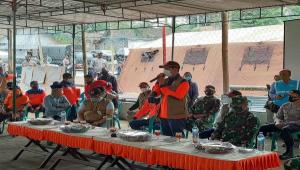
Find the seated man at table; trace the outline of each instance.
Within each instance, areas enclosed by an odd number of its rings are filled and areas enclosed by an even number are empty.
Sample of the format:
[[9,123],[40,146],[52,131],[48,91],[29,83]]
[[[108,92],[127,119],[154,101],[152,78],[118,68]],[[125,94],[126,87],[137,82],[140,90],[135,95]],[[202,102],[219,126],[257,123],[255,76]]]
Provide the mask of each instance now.
[[[149,122],[150,118],[155,117],[153,116],[157,117],[159,110],[160,104],[150,103],[149,102],[147,99],[151,92],[152,91],[148,89],[150,88],[147,88],[147,91],[151,91],[148,94],[147,96],[144,96],[145,98],[143,102],[138,105],[142,104],[141,105],[141,107],[140,107],[138,112],[133,116],[133,120],[129,122],[129,125],[132,129],[137,130],[143,130],[144,128],[149,126]],[[154,125],[154,129],[159,129],[160,127],[158,121],[155,121]],[[146,90],[143,90],[141,89],[142,92],[139,97],[143,94],[145,95],[144,93]],[[158,87],[158,84],[156,83],[153,88],[154,89]],[[147,85],[149,86],[148,83]]]
[[220,106],[220,100],[214,96],[215,92],[215,87],[211,85],[207,85],[205,88],[205,96],[200,98],[196,100],[192,107],[190,109],[191,114],[189,115],[187,123],[187,130],[191,131],[192,128],[194,124],[199,128],[200,132],[208,129],[212,128],[214,122],[215,116],[219,110]]
[[45,91],[42,89],[40,89],[37,81],[33,81],[30,83],[31,89],[26,92],[25,94],[29,99],[28,112],[31,112],[36,114],[35,117],[39,117],[39,113],[42,112],[44,112],[44,108],[43,105],[44,99],[46,95]]
[[265,136],[267,132],[280,132],[280,135],[284,142],[286,146],[286,152],[281,155],[280,156],[281,159],[288,159],[292,157],[293,157],[293,149],[294,141],[292,136],[290,135],[294,132],[299,132],[300,130],[300,91],[298,90],[292,90],[292,91],[289,95],[289,102],[281,106],[275,117],[275,123],[270,124],[262,126],[259,130],[259,132],[263,132]]
[[216,128],[211,137],[212,140],[221,140],[224,142],[229,142],[237,146],[246,146],[250,147],[251,141],[256,134],[259,124],[258,126],[258,121],[256,117],[250,112],[249,113],[248,105],[248,101],[246,97],[241,96],[237,96],[232,98],[232,104],[230,105],[230,109],[227,115],[225,115],[225,116],[221,122],[217,123]]
[[95,88],[90,90],[89,94],[90,98],[84,101],[78,112],[78,117],[80,121],[84,120],[89,123],[95,126],[102,126],[102,127],[106,125],[106,118],[108,117],[112,117],[112,116],[114,112],[114,106],[111,100],[105,98],[106,94],[106,90],[102,87],[98,87],[100,88]]
[[[229,106],[231,102],[232,97],[238,96],[242,96],[242,93],[236,90],[232,90],[227,94],[225,94],[226,98],[225,96],[223,100],[222,98],[222,106],[220,110],[216,116],[215,120],[214,125],[222,121],[224,118],[229,112],[230,107]],[[207,138],[211,137],[212,133],[214,132],[215,128],[210,128],[208,129],[203,131],[199,133],[199,137],[203,139],[207,139]]]
[[0,120],[0,122],[7,118],[12,119],[18,119],[22,118],[24,110],[26,107],[29,101],[28,97],[25,94],[24,96],[19,86],[16,86],[16,109],[17,113],[14,114],[12,113],[13,109],[13,94],[11,93],[7,95],[4,101],[4,107],[1,112],[0,114],[2,114]]
[[136,102],[129,108],[127,112],[128,116],[127,117],[129,121],[131,121],[133,117],[135,112],[134,110],[139,109],[141,109],[144,104],[148,98],[151,92],[151,90],[149,84],[146,82],[142,82],[139,84],[140,92],[140,93],[138,97]]
[[71,107],[71,105],[65,96],[63,95],[62,86],[59,82],[55,82],[50,86],[51,88],[51,94],[45,97],[44,102],[45,113],[45,117],[50,117],[56,120],[61,120],[61,112],[66,111],[67,111],[67,109]]
[[107,93],[111,93],[112,91],[112,85],[109,83],[103,80],[94,80],[93,76],[89,74],[87,75],[84,76],[85,85],[86,83],[84,90],[85,88],[85,96],[88,100],[90,98],[89,94],[90,90],[95,89],[93,88],[101,87],[105,88],[105,89]]
[[76,107],[77,109],[77,102],[79,97],[78,90],[80,90],[76,88],[73,82],[74,81],[72,75],[69,73],[64,73],[63,76],[63,82],[62,80],[61,84],[63,88],[63,93],[66,97],[67,98],[71,105],[70,111],[68,116],[67,119],[69,121],[71,121],[77,118]]

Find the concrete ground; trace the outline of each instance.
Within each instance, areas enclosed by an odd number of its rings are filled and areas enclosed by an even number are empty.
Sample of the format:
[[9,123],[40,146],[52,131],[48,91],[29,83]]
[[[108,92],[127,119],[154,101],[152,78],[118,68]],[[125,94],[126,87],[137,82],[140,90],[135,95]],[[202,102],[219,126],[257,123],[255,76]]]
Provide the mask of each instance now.
[[[11,161],[12,159],[22,146],[24,146],[28,141],[26,138],[22,137],[12,137],[8,135],[6,131],[5,130],[4,134],[0,135],[0,170],[28,170],[37,169],[44,158],[44,156],[38,155],[34,153],[26,152],[23,153],[20,158],[16,161]],[[69,163],[62,161],[58,166],[56,169],[59,170],[72,170],[76,169],[81,170],[93,170],[94,168],[81,165],[77,164]],[[127,129],[129,124],[125,121],[121,121],[121,126],[123,129]],[[271,140],[267,139],[266,150],[270,150],[270,141]],[[54,160],[51,160],[48,164],[44,169],[48,169],[51,164],[52,164]],[[298,142],[295,146],[295,150],[299,156]],[[271,170],[279,170],[283,169],[282,166],[281,168],[273,169]],[[282,143],[283,142],[278,142],[279,145]],[[279,148],[281,148],[281,152],[282,152],[282,148],[279,146]],[[34,148],[38,150],[40,148]],[[106,167],[102,168],[106,170]],[[89,153],[91,152],[86,152]]]

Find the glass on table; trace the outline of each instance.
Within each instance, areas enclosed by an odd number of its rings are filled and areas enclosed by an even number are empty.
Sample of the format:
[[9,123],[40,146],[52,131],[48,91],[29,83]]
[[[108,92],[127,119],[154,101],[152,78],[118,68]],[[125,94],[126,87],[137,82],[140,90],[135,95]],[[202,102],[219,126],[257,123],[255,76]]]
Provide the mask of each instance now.
[[176,132],[175,136],[178,141],[179,143],[180,141],[180,140],[182,137],[182,132]]
[[161,132],[160,130],[155,130],[154,133],[157,137],[160,136]]

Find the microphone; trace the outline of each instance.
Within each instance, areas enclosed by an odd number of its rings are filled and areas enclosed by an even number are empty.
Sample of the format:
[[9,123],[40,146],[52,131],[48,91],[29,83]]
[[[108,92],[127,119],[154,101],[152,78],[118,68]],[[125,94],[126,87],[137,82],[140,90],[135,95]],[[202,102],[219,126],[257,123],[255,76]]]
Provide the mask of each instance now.
[[160,73],[160,74],[156,76],[156,77],[151,80],[150,79],[150,83],[151,83],[162,77],[165,77],[165,74],[164,73]]

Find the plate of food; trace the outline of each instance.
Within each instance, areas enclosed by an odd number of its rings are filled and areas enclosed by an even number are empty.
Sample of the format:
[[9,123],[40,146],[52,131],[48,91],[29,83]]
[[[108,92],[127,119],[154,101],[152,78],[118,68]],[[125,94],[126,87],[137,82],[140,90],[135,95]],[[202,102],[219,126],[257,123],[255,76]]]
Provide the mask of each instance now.
[[53,119],[49,118],[34,118],[36,119],[32,119],[28,120],[28,123],[32,125],[48,125],[52,123],[53,121]]
[[117,133],[117,137],[118,137],[124,140],[132,142],[142,142],[151,140],[151,136],[152,136],[151,134],[147,132],[137,131],[120,131],[118,132]]
[[234,147],[231,143],[227,142],[215,141],[206,141],[204,142],[199,142],[199,143],[195,145],[195,149],[196,148],[200,150],[203,150],[208,153],[217,154],[222,154],[230,152],[234,149]]
[[71,133],[83,133],[88,131],[91,127],[90,125],[86,124],[67,124],[69,125],[64,125],[60,126],[60,130],[64,131],[62,132]]
[[246,154],[249,153],[255,152],[256,150],[255,149],[251,149],[245,148],[241,147],[243,148],[239,148],[238,151],[238,152]]

